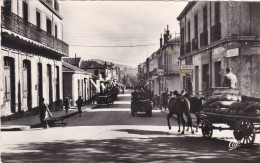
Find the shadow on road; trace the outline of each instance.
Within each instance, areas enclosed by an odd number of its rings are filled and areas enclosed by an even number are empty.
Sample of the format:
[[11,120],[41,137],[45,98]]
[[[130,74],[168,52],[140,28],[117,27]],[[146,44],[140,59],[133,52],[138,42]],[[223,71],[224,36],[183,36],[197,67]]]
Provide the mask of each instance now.
[[[73,140],[42,143],[33,143],[26,145],[21,145],[17,148],[22,152],[16,153],[10,153],[2,152],[2,159],[4,163],[6,161],[11,162],[17,161],[22,162],[32,162],[36,161],[45,162],[174,162],[178,161],[185,162],[238,162],[253,161],[257,162],[260,157],[259,145],[254,146],[250,149],[245,149],[239,148],[232,151],[228,151],[228,142],[216,139],[206,140],[200,137],[179,136],[177,135],[171,137],[168,133],[142,130],[118,130],[122,132],[127,132],[131,134],[146,135],[151,137],[143,138],[134,137],[111,139],[94,140],[72,141]],[[161,135],[161,137],[157,137],[154,135]]]

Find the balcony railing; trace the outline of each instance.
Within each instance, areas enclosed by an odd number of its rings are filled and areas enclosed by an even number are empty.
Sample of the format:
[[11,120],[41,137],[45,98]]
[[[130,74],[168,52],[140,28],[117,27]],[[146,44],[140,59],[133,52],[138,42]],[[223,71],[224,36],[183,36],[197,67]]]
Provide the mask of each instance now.
[[217,40],[221,39],[221,23],[218,23],[216,24],[211,27],[211,32],[210,30],[211,34],[210,32],[211,39],[209,40],[212,42],[218,41]]
[[181,45],[180,48],[180,56],[183,56],[185,54],[184,51],[184,45]]
[[192,50],[198,50],[198,37],[196,37],[192,39]]
[[208,45],[208,31],[205,31],[201,33],[200,36],[200,45],[201,47],[204,46]]
[[191,51],[191,42],[189,41],[190,42],[186,42],[186,53],[190,53]]
[[13,13],[7,11],[7,13],[2,6],[2,12],[1,16],[2,20],[2,25],[1,23],[2,28],[6,29],[23,36],[27,38],[42,44],[51,48],[58,51],[68,55],[69,53],[69,48],[68,44],[67,44],[61,40],[42,30],[36,26],[28,22],[24,21],[24,19]]

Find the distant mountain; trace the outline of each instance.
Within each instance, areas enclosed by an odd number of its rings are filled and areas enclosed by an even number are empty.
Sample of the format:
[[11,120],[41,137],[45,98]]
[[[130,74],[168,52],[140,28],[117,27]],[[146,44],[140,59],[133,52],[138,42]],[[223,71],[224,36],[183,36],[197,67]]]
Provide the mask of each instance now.
[[[120,64],[113,62],[114,65],[118,67],[120,67],[121,71],[122,70],[125,68],[133,70],[136,70],[137,72],[137,67],[135,67],[127,65]],[[99,63],[105,63],[106,62],[108,64],[112,63],[110,62],[112,61],[108,61],[99,59],[91,59],[89,60],[97,61]]]

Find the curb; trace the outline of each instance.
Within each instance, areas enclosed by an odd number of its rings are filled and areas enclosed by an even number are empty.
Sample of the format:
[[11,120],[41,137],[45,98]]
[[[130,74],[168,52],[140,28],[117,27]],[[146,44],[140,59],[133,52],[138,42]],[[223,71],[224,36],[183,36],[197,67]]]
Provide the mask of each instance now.
[[1,131],[23,131],[31,129],[30,128],[30,126],[26,126],[12,125],[5,125],[7,126],[2,126],[0,127]]

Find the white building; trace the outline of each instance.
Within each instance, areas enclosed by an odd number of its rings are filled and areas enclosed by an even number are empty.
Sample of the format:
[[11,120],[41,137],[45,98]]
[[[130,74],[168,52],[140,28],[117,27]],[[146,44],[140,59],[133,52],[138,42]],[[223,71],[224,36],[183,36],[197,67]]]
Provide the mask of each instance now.
[[63,30],[62,21],[62,17],[59,12],[60,10],[59,3],[55,0],[36,0],[32,1],[26,0],[14,0],[10,1],[1,1],[2,15],[1,27],[2,44],[1,49],[0,66],[5,68],[0,69],[0,81],[1,85],[0,94],[0,98],[1,116],[6,116],[18,112],[23,112],[37,108],[39,105],[39,99],[44,98],[46,103],[53,109],[59,107],[63,96],[62,91],[62,68],[61,57],[69,55],[69,46],[63,41],[62,34]]

